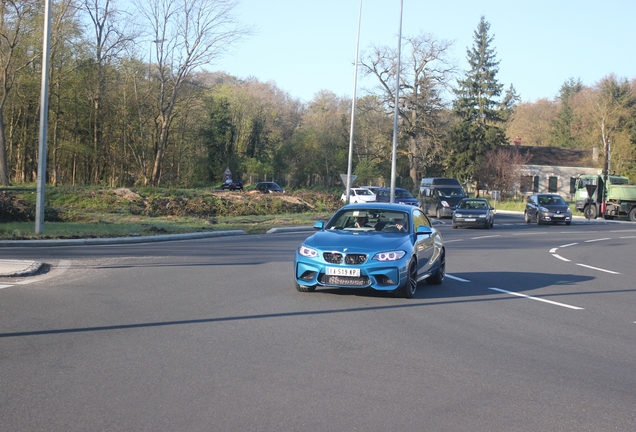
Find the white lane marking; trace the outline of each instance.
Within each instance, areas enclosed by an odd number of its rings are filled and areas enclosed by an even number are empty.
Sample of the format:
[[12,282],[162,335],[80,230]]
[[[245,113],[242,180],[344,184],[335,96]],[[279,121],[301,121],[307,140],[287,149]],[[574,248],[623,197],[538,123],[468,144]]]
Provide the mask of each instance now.
[[629,239],[636,238],[636,236],[626,236],[622,237],[618,237],[621,239]]
[[13,285],[0,285],[0,289],[11,287]]
[[444,243],[448,243],[455,242],[463,241],[463,239],[456,239],[452,240],[448,240],[444,241]]
[[591,269],[600,271],[612,274],[620,274],[620,273],[608,270],[590,266],[588,265],[577,263],[576,264],[576,265]]
[[600,238],[598,239],[586,240],[585,243],[597,242],[598,241],[610,240],[610,238]]
[[548,233],[546,232],[531,232],[527,233],[513,233],[512,236],[532,236],[541,235],[545,235]]
[[490,290],[498,291],[499,292],[534,300],[551,304],[571,309],[578,310],[584,310],[584,308],[579,307],[557,302],[552,301],[523,294],[509,291],[497,288],[492,288],[491,286]]
[[579,244],[577,243],[572,243],[568,244],[559,246],[559,248],[563,248],[573,246]]
[[462,282],[470,282],[470,281],[465,279],[454,276],[447,274],[445,276],[451,279],[453,279]]
[[571,260],[565,258],[560,256],[561,255],[555,254],[553,252],[553,256],[561,260],[566,262],[570,262]]
[[502,235],[490,235],[488,236],[483,236],[475,237],[471,238],[472,240],[488,238],[499,237]]
[[549,253],[554,254],[558,249],[558,247],[554,248],[552,248],[549,252]]

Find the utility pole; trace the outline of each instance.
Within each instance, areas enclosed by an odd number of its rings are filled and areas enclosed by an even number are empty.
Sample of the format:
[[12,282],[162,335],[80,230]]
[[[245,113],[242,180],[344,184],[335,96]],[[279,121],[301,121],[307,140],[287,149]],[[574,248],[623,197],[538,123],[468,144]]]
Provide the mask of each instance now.
[[36,201],[36,210],[35,233],[42,234],[44,230],[44,208],[47,158],[46,148],[47,140],[48,118],[49,69],[50,53],[49,49],[50,33],[50,12],[51,0],[45,0],[45,11],[43,35],[42,71],[41,84],[39,139],[39,146],[37,178]]

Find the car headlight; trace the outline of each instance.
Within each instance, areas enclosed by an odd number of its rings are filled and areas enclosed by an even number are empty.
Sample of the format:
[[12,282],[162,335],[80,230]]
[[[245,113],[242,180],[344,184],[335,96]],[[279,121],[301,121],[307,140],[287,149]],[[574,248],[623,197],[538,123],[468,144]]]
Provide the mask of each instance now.
[[448,202],[447,202],[443,200],[442,199],[441,203],[443,207],[449,207],[449,206]]
[[544,207],[539,207],[539,209],[540,211],[545,213],[550,212],[550,210]]
[[314,258],[318,257],[318,252],[314,249],[308,247],[304,245],[301,245],[299,252],[300,255],[310,258]]
[[464,216],[460,213],[454,213],[454,216],[458,218],[462,218]]
[[377,253],[373,258],[373,260],[377,260],[382,262],[389,261],[393,261],[401,259],[406,253],[403,251],[388,251],[390,252],[385,252]]
[[481,214],[480,213],[479,218],[485,218],[488,216],[485,214]]

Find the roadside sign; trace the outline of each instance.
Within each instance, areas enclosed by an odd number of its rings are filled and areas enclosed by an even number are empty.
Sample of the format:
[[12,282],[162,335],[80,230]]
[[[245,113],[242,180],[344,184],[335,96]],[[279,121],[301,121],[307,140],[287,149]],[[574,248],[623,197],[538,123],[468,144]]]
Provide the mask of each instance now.
[[228,179],[232,179],[232,174],[229,168],[228,166],[224,172],[223,177],[223,182],[224,182]]
[[[341,179],[344,186],[347,187],[347,174],[340,174]],[[350,174],[350,182],[349,187],[351,187],[351,186],[356,178],[357,178],[357,176],[352,174],[351,176]]]

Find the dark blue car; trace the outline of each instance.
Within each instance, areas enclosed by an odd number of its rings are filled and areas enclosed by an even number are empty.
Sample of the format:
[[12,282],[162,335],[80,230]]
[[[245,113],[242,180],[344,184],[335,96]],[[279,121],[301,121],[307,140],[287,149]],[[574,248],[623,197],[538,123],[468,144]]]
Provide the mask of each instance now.
[[[394,203],[411,205],[415,206],[419,206],[419,202],[410,192],[405,189],[401,188],[395,188]],[[384,202],[389,203],[391,190],[390,188],[381,188],[376,191],[376,202]]]
[[419,207],[409,205],[380,203],[345,204],[328,222],[320,221],[315,224],[316,233],[306,239],[296,251],[294,263],[294,279],[296,290],[303,292],[314,291],[317,287],[338,288],[366,288],[381,291],[394,291],[407,298],[413,297],[420,281],[424,280],[433,284],[442,284],[445,274],[445,249],[442,237]]

